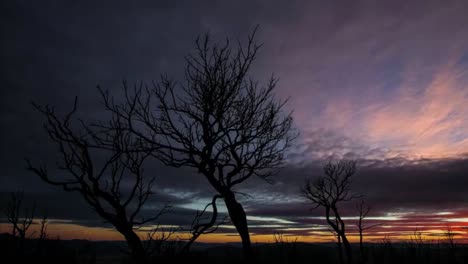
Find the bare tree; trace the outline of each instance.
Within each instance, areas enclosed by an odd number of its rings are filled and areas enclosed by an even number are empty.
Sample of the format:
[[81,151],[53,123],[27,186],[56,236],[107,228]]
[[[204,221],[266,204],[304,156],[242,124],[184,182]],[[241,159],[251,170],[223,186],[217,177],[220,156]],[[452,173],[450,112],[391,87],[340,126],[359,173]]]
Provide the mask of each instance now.
[[[190,230],[191,236],[185,244],[182,249],[182,253],[188,253],[192,244],[202,235],[212,233],[218,229],[220,225],[226,224],[230,223],[225,218],[221,221],[217,221],[218,217],[218,211],[216,203],[217,199],[222,197],[219,195],[214,195],[211,202],[207,204],[203,210],[197,212],[192,222]],[[212,207],[212,211],[211,216],[207,222],[200,222],[207,217],[204,216],[206,215],[208,207]]]
[[457,247],[456,240],[455,236],[457,235],[453,230],[451,226],[447,224],[446,228],[446,232],[444,233],[446,240],[445,242],[448,248],[448,263],[456,263],[456,255]]
[[[104,130],[99,126],[86,123],[79,119],[73,119],[77,108],[77,100],[75,99],[74,108],[63,117],[58,116],[53,108],[48,106],[44,107],[34,104],[36,108],[46,119],[44,126],[50,139],[58,146],[60,159],[57,163],[60,175],[56,176],[51,175],[45,166],[35,167],[27,159],[27,168],[48,184],[61,187],[68,192],[78,192],[97,214],[112,225],[125,237],[133,258],[138,263],[146,263],[148,259],[140,238],[134,230],[134,226],[140,226],[155,220],[165,211],[164,209],[149,217],[143,219],[139,216],[141,209],[150,196],[154,178],[146,178],[143,174],[142,166],[149,153],[143,152],[139,140],[134,138],[132,134],[120,129]],[[118,119],[112,118],[108,123],[114,127],[118,126]]]
[[447,244],[449,248],[455,248],[456,246],[456,240],[455,236],[457,235],[453,230],[451,226],[447,224],[446,227],[446,232],[444,233],[446,240],[446,244]]
[[44,215],[42,219],[41,220],[40,224],[41,226],[39,232],[39,237],[38,237],[40,241],[47,240],[48,238],[48,226],[49,222],[48,221],[47,216]]
[[17,191],[19,192],[12,193],[9,201],[5,209],[4,213],[8,221],[12,226],[12,234],[14,237],[18,236],[19,240],[19,252],[21,255],[24,251],[24,245],[26,237],[27,232],[34,220],[36,206],[35,204],[30,208],[25,207],[23,203],[24,195],[23,191]]
[[356,161],[341,160],[336,162],[329,162],[323,167],[325,176],[320,177],[312,181],[308,179],[302,189],[302,193],[304,197],[311,201],[315,208],[323,207],[325,210],[326,221],[341,239],[344,246],[348,264],[352,263],[352,249],[349,241],[346,235],[346,226],[338,210],[339,205],[357,198],[361,198],[361,195],[350,193],[351,178],[354,174],[356,170]]
[[292,118],[291,113],[283,113],[285,101],[275,100],[273,92],[277,81],[272,77],[264,87],[260,87],[257,81],[251,79],[248,73],[260,47],[254,40],[255,31],[249,37],[245,47],[240,44],[232,46],[228,39],[223,45],[212,43],[208,35],[197,39],[195,53],[186,57],[185,82],[180,85],[166,77],[162,77],[161,81],[149,87],[142,85],[130,91],[124,83],[125,103],[114,103],[114,99],[105,91],[100,90],[107,108],[127,123],[127,129],[144,141],[150,146],[151,154],[167,165],[175,167],[188,167],[195,168],[199,174],[203,175],[225,202],[230,218],[241,238],[245,257],[249,258],[253,255],[245,210],[237,199],[235,187],[253,176],[269,181],[283,164],[283,153],[290,145],[291,141],[296,135],[291,132]]
[[359,237],[360,259],[360,263],[366,263],[367,261],[367,252],[365,252],[365,250],[363,242],[363,235],[364,231],[368,230],[377,226],[381,225],[380,223],[366,226],[364,224],[365,217],[366,218],[371,210],[371,207],[367,204],[363,198],[361,198],[356,204],[356,208],[359,215],[358,216],[358,223],[355,225],[358,227]]
[[161,225],[157,224],[150,229],[147,233],[145,244],[144,242],[145,250],[149,256],[160,256],[165,254],[168,250],[171,238],[176,234],[176,229],[164,229]]
[[274,243],[273,252],[275,252],[275,259],[274,263],[295,263],[298,261],[294,261],[297,256],[297,243],[298,239],[297,235],[294,239],[288,239],[288,235],[280,231],[273,232],[273,241]]
[[45,243],[49,238],[48,231],[48,227],[49,223],[47,215],[44,214],[40,222],[40,226],[38,239],[37,240],[37,249],[36,247],[37,254],[38,256],[42,254],[42,251],[44,247]]

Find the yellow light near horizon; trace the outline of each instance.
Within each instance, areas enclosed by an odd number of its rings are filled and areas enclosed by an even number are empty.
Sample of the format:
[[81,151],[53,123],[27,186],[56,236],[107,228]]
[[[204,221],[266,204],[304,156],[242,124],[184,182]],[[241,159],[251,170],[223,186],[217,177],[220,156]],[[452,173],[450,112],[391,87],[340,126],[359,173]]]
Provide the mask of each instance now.
[[[87,227],[70,223],[49,223],[47,231],[49,238],[53,239],[58,238],[66,240],[74,239],[93,240],[103,240],[116,241],[123,240],[123,236],[113,229],[109,228]],[[0,228],[1,232],[10,232],[11,228],[9,224],[4,223],[0,224]],[[39,234],[40,225],[32,225],[28,231],[30,233]]]
[[[49,237],[53,239],[58,237],[65,240],[80,239],[94,241],[123,241],[124,239],[121,234],[111,228],[86,227],[70,223],[52,223],[49,226],[48,231]],[[365,233],[365,242],[381,242],[386,239],[396,242],[408,241],[415,238],[415,231],[408,231],[398,230],[398,226],[392,226],[396,229],[391,231],[391,228],[386,228],[387,231],[376,230],[374,231],[370,230]],[[284,242],[328,243],[336,241],[335,237],[327,230],[311,230],[304,229],[304,235],[298,235],[288,234],[286,229],[283,235]],[[234,230],[232,233],[210,233],[202,236],[196,241],[206,243],[226,243],[241,242],[240,238]],[[429,229],[421,230],[422,238],[424,242],[433,242],[444,239],[442,235],[447,233],[446,225]],[[251,233],[251,239],[253,243],[271,243],[275,242],[275,238],[273,234],[259,234]],[[350,242],[355,243],[359,241],[359,237],[357,232],[350,232],[348,236]],[[11,225],[4,223],[0,225],[0,233],[11,232]],[[29,232],[38,236],[40,225],[31,225]],[[466,241],[465,233],[456,232],[458,241]],[[190,233],[178,233],[175,237],[183,239],[189,238]],[[146,232],[142,231],[137,232],[141,239],[146,239]],[[449,219],[456,223],[461,219],[468,222],[468,218],[461,218],[457,219]],[[288,230],[291,231],[299,231],[297,230]],[[432,235],[439,235],[435,237]]]
[[446,211],[444,212],[440,212],[436,213],[436,215],[440,215],[443,216],[448,215],[452,215],[455,213],[453,212]]
[[465,218],[461,217],[463,218],[451,218],[444,220],[447,222],[459,222],[468,223],[468,217],[463,217]]

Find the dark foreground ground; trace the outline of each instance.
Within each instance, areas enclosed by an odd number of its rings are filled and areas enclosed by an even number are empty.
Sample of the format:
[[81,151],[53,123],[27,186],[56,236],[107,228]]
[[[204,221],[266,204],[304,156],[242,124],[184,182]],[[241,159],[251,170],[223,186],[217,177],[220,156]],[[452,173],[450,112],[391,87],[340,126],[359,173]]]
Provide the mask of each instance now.
[[[125,250],[126,246],[124,242],[94,242],[82,240],[25,240],[20,253],[18,241],[7,238],[0,238],[0,263],[16,263],[24,262],[35,263],[43,260],[47,263],[89,264],[100,263],[131,263]],[[393,263],[402,264],[409,263],[413,264],[418,263],[468,263],[468,245],[460,244],[430,243],[394,243],[386,242],[384,243],[366,244],[367,263]],[[266,263],[270,264],[279,263],[339,263],[339,257],[336,244],[326,244],[288,243],[274,243],[272,244],[255,244],[256,263]],[[180,261],[190,261],[190,263],[242,263],[240,244],[195,244],[190,254],[183,256],[177,253],[177,243],[163,245],[159,249],[158,256],[154,257],[154,263],[180,263]],[[359,263],[359,250],[358,245],[354,245],[354,263]],[[3,262],[2,259],[9,260],[8,262]]]

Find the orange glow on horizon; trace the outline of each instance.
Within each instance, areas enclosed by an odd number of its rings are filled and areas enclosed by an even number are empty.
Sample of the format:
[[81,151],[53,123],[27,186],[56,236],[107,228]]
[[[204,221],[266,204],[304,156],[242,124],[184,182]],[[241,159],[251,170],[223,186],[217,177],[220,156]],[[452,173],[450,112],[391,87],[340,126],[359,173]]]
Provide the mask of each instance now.
[[[385,240],[393,242],[404,242],[418,239],[418,232],[423,241],[428,243],[437,242],[443,242],[446,238],[447,228],[434,228],[429,225],[428,227],[414,230],[399,230],[398,226],[392,227],[375,228],[374,230],[364,232],[364,242],[381,243]],[[124,239],[121,234],[110,228],[88,227],[67,223],[50,223],[48,229],[48,234],[51,239],[59,238],[65,240],[80,239],[94,241],[123,241]],[[314,231],[303,235],[298,235],[283,233],[283,242],[322,243],[335,242],[335,237],[328,231]],[[235,233],[213,233],[201,236],[196,242],[211,243],[230,243],[241,242],[240,237]],[[468,243],[468,233],[465,231],[468,226],[466,222],[457,222],[452,224],[452,231],[455,235],[455,240],[460,243]],[[251,237],[252,243],[275,243],[275,238],[273,234],[259,234],[251,233]],[[360,240],[357,232],[354,230],[349,232],[348,238],[354,244]],[[3,223],[0,226],[0,233],[9,233],[11,229],[10,225]],[[37,235],[41,226],[38,225],[32,225],[28,233]],[[176,237],[184,239],[188,237],[188,233],[178,233]],[[138,233],[142,239],[146,239],[146,232],[140,231]]]

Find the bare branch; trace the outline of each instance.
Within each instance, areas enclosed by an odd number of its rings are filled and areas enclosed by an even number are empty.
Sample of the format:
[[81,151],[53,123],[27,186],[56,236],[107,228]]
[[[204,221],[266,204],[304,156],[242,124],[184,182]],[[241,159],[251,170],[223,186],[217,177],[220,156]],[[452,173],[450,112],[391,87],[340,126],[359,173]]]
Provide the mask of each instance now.
[[[55,113],[54,108],[47,106],[43,107],[37,104],[32,104],[46,119],[44,127],[52,142],[58,146],[60,158],[56,165],[60,173],[56,176],[51,175],[45,166],[34,166],[31,161],[26,160],[27,168],[48,184],[61,187],[66,191],[80,193],[82,197],[100,217],[112,224],[126,239],[136,262],[146,262],[147,256],[140,239],[133,230],[136,227],[155,220],[166,211],[166,207],[152,216],[136,221],[146,201],[151,196],[154,177],[150,178],[145,177],[142,169],[144,162],[150,155],[150,149],[138,138],[124,126],[125,118],[117,112],[112,112],[112,116],[108,123],[88,123],[75,117],[77,109],[77,99],[75,99],[73,109],[62,117]],[[101,91],[106,100],[110,100],[105,92]]]
[[124,83],[125,99],[117,104],[107,91],[99,90],[105,107],[116,116],[117,122],[99,125],[107,129],[124,129],[139,139],[142,147],[155,157],[165,164],[174,167],[191,167],[204,176],[225,201],[231,218],[240,218],[232,221],[240,232],[246,248],[250,248],[250,241],[245,213],[241,205],[236,201],[234,188],[252,177],[258,177],[270,183],[272,178],[284,164],[284,153],[298,134],[292,129],[292,114],[284,111],[286,100],[277,100],[273,94],[278,81],[273,77],[263,86],[249,76],[249,72],[261,46],[255,42],[256,29],[248,36],[246,45],[239,43],[232,45],[229,39],[221,43],[212,42],[209,35],[199,36],[195,43],[195,51],[185,57],[185,80],[178,83],[164,75],[149,88],[142,85],[132,90]]
[[25,207],[23,203],[24,194],[22,190],[11,194],[10,200],[8,202],[4,212],[8,222],[12,225],[12,236],[19,236],[19,251],[21,255],[24,250],[24,245],[27,233],[30,227],[33,222],[35,214],[36,204],[34,203],[31,208]]
[[[188,241],[184,246],[182,250],[183,253],[188,253],[191,246],[196,240],[200,235],[216,232],[216,231],[220,225],[224,225],[229,223],[226,218],[226,217],[222,220],[217,222],[218,214],[217,206],[216,204],[216,200],[223,197],[220,195],[214,195],[211,202],[207,204],[203,210],[197,213],[192,222],[190,230],[192,234],[191,238]],[[204,217],[209,207],[212,207],[212,212],[208,222],[201,223],[201,221]]]
[[344,245],[348,263],[352,263],[352,253],[351,246],[347,238],[345,229],[346,225],[341,216],[338,210],[339,204],[363,197],[361,194],[350,193],[351,178],[356,172],[356,161],[341,160],[333,162],[329,162],[323,167],[324,175],[313,180],[307,179],[304,185],[301,189],[301,193],[306,199],[310,201],[315,208],[321,207],[325,209],[326,220],[339,240]]

